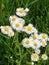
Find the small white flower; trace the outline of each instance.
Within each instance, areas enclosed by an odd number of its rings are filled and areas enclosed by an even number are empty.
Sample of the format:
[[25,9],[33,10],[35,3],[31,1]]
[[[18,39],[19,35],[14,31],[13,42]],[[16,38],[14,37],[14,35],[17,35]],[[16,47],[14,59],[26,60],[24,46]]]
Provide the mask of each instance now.
[[24,25],[25,24],[25,20],[22,18],[18,18],[16,22],[18,22]]
[[41,44],[42,47],[45,47],[47,45],[46,41],[42,41]]
[[42,57],[43,60],[47,60],[48,58],[49,57],[45,54],[43,54]]
[[40,49],[35,49],[35,53],[38,54],[40,54]]
[[1,32],[4,34],[8,34],[8,31],[13,29],[9,26],[1,26]]
[[28,26],[23,27],[22,31],[27,32],[25,33],[30,34],[35,33],[36,35],[37,31],[33,26],[32,24],[28,24]]
[[27,8],[26,7],[25,12],[28,12],[30,10]]
[[36,41],[32,41],[32,46],[30,46],[34,49],[38,49],[42,46],[41,45],[39,40],[34,40]]
[[31,47],[31,43],[32,43],[30,39],[28,38],[24,38],[22,41],[22,45],[26,48],[27,48]]
[[34,28],[32,24],[29,24],[26,29],[26,33],[29,34],[35,33],[34,32]]
[[12,23],[17,21],[18,19],[19,18],[15,15],[9,17],[10,24],[12,24]]
[[13,29],[14,29],[19,32],[22,30],[23,24],[20,23],[20,22],[16,22],[11,25]]
[[27,26],[23,26],[22,31],[26,32],[26,30]]
[[31,60],[34,61],[38,61],[39,59],[39,55],[35,53],[34,52],[31,56]]
[[42,33],[39,35],[41,40],[43,40],[47,41],[48,39],[48,35],[44,33]]
[[28,9],[26,10],[23,8],[17,8],[16,10],[16,14],[21,17],[26,16]]
[[8,33],[9,38],[10,37],[14,36],[14,33],[11,29]]
[[33,40],[38,40],[39,39],[39,35],[37,34],[32,34],[29,38]]
[[32,65],[34,65],[34,62],[32,62]]

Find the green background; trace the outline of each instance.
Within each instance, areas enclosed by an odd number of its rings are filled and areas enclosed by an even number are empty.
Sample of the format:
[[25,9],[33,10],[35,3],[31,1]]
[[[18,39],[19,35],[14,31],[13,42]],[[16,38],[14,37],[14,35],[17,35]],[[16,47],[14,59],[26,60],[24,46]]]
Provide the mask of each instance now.
[[[23,17],[25,20],[26,21],[25,24],[26,25],[30,23],[31,23],[36,27],[40,34],[41,33],[45,33],[49,35],[49,0],[0,0],[0,26],[10,25],[9,18],[10,15],[15,15],[16,13],[16,8],[23,7],[24,8],[28,7],[30,11],[28,12],[27,16]],[[31,48],[27,49],[24,48],[21,44],[22,39],[25,37],[29,37],[29,35],[27,35],[27,34],[23,32],[19,33],[15,31],[15,36],[11,38],[6,35],[3,35],[0,30],[0,65],[31,65],[31,58],[30,58],[33,51]],[[48,44],[46,48],[42,48],[41,51],[42,49],[41,53],[42,52],[40,55],[45,52],[48,56],[48,60],[47,61],[43,61],[40,57],[40,60],[37,62],[35,62],[35,65],[49,65],[49,42],[47,42]],[[13,56],[12,57],[12,58],[9,57]]]

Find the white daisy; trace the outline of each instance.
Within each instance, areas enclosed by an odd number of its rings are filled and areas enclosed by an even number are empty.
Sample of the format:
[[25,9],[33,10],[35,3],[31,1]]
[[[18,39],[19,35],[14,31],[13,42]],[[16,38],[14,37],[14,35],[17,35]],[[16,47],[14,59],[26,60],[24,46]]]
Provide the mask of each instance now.
[[36,41],[32,41],[32,46],[30,46],[34,49],[39,49],[41,46],[41,44],[39,40],[34,40]]
[[11,29],[8,33],[9,38],[10,37],[14,36],[14,33]]
[[13,29],[9,26],[1,26],[1,32],[4,34],[8,34],[8,31]]
[[38,61],[39,59],[39,55],[35,53],[34,52],[31,56],[31,60],[34,61]]
[[26,16],[28,9],[25,10],[24,8],[17,8],[16,10],[16,14],[21,17]]
[[40,35],[40,39],[43,40],[47,41],[48,39],[48,35],[44,33],[41,33]]
[[39,39],[39,35],[37,34],[32,34],[29,38],[33,40],[38,40]]
[[26,33],[30,34],[34,33],[34,28],[32,24],[29,24],[26,29]]
[[43,54],[42,57],[43,60],[47,60],[48,58],[49,57],[45,54]]
[[19,18],[15,15],[9,17],[10,24],[12,24],[12,23],[17,21],[18,19]]
[[22,45],[26,48],[32,47],[31,46],[32,41],[28,38],[24,38],[22,41]]
[[47,45],[46,41],[42,41],[41,44],[42,47],[45,47]]
[[19,32],[22,30],[23,24],[20,23],[20,22],[16,22],[11,25],[13,29],[14,29]]
[[18,18],[16,22],[18,22],[24,25],[25,24],[25,20],[22,18]]
[[35,53],[38,54],[40,54],[40,49],[35,49]]
[[23,26],[22,31],[26,32],[26,30],[27,26]]

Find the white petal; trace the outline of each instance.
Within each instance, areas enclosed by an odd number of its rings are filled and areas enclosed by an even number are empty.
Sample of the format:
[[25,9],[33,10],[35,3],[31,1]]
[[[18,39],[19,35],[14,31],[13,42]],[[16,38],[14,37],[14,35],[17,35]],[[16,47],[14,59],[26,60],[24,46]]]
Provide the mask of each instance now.
[[27,12],[30,10],[27,8],[24,10]]

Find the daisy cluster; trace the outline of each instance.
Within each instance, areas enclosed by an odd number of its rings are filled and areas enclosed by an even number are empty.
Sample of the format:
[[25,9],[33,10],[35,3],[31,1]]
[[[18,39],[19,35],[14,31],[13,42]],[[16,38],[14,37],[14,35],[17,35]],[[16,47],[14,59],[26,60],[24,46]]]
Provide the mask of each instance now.
[[[27,8],[25,10],[24,8],[18,8],[16,9],[16,15],[13,15],[9,17],[9,21],[10,21],[10,26],[0,26],[1,31],[3,34],[5,34],[11,37],[14,36],[14,32],[13,29],[16,30],[18,32],[22,31],[24,23],[25,24],[25,20],[22,18],[21,17],[26,16],[28,11],[30,10]],[[16,16],[16,15],[18,15]],[[18,17],[19,16],[19,17]]]
[[[42,48],[46,47],[48,39],[48,35],[44,33],[38,34],[39,33],[35,33],[31,34],[32,35],[28,38],[24,38],[22,41],[22,45],[26,48],[32,48],[34,51],[35,52],[31,54],[31,60],[34,61],[38,61],[39,59],[40,54],[39,56],[40,52],[41,53],[40,47],[44,47]],[[45,53],[44,54],[43,53],[41,57],[43,60],[47,60],[48,58],[48,57]]]
[[[31,23],[26,26],[24,25],[25,23],[25,21],[22,17],[27,15],[27,12],[30,10],[28,8],[24,9],[25,8],[17,8],[16,11],[16,15],[13,15],[9,17],[10,25],[11,26],[0,26],[1,31],[2,33],[7,35],[11,37],[14,36],[14,31],[12,30],[16,30],[17,32],[21,32],[21,31],[31,35],[29,38],[27,37],[22,40],[22,45],[26,48],[30,48],[34,49],[34,53],[31,54],[31,60],[35,62],[39,60],[40,55],[39,55],[41,52],[40,48],[42,47],[46,47],[47,43],[47,41],[49,41],[48,35],[44,33],[38,34],[38,31]],[[43,53],[45,54],[42,54],[41,58],[44,60],[47,60],[48,58],[47,54]],[[34,64],[32,61],[32,65]]]
[[[34,51],[34,53],[32,53],[31,58],[32,61],[38,61],[39,59],[39,55],[41,52],[40,47],[44,47],[42,48],[46,47],[48,39],[48,35],[44,33],[39,34],[37,33],[35,34],[30,34],[32,35],[28,38],[24,38],[22,41],[22,45],[26,48],[32,48]],[[48,57],[45,53],[41,55],[43,56],[41,57],[43,60],[47,60]]]

